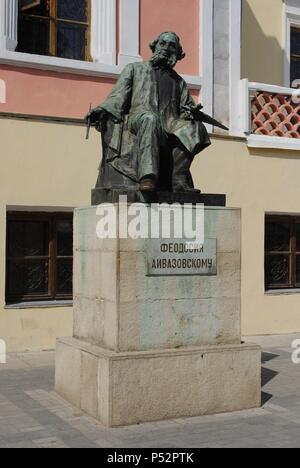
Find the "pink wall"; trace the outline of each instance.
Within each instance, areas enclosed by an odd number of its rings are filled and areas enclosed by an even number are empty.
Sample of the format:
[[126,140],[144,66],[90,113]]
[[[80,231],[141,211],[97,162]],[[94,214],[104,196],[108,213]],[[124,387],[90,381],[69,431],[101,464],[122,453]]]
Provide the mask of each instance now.
[[151,52],[149,49],[149,43],[160,33],[164,31],[175,31],[181,38],[183,47],[187,55],[185,59],[177,65],[177,72],[194,75],[199,75],[199,60],[200,29],[199,27],[200,21],[199,0],[141,0],[141,23],[140,27],[141,43],[141,54],[145,60],[151,57]]
[[[61,117],[82,118],[86,113],[91,103],[93,107],[103,101],[112,88],[114,80],[38,70],[33,69],[0,65],[0,79],[6,83],[6,103],[0,103],[0,112],[9,112],[13,113]],[[161,32],[167,30],[175,30],[180,36],[187,56],[177,67],[178,72],[193,75],[199,75],[199,0],[141,0],[141,23],[140,27],[141,53],[144,59],[149,59],[152,54],[147,44]],[[199,93],[193,90],[192,95],[197,99]]]
[[87,113],[90,103],[94,107],[103,101],[112,88],[114,81],[107,79],[68,74],[63,74],[30,69],[25,69],[16,67],[0,66],[0,78],[6,82],[6,104],[0,104],[0,112],[10,112],[15,113],[39,115],[63,117],[81,118]]
[[[0,80],[4,80],[6,87],[6,103],[0,103],[0,112],[5,112],[23,114],[60,117],[75,118],[82,118],[88,111],[90,104],[94,107],[104,101],[114,85],[114,80],[108,79],[69,74],[62,74],[31,69],[25,69],[16,67],[0,66]],[[199,93],[195,90],[191,93],[196,100]]]

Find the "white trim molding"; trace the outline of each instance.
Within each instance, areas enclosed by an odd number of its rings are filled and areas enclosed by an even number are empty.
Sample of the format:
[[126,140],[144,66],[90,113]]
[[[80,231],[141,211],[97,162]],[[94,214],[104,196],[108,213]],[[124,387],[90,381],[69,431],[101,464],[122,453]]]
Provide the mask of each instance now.
[[98,62],[87,62],[61,58],[15,52],[5,51],[0,51],[0,64],[10,65],[15,67],[28,68],[53,71],[60,73],[68,73],[72,74],[110,78],[117,79],[121,71],[119,67]]
[[283,10],[283,28],[284,60],[284,85],[289,88],[291,79],[290,75],[291,55],[291,28],[296,27],[300,28],[300,5],[299,0],[285,0]]
[[[76,75],[80,75],[100,77],[114,79],[118,79],[124,67],[119,65],[118,66],[108,65],[101,63],[79,61],[54,57],[43,56],[7,51],[0,51],[0,64],[9,65],[24,68],[24,67],[28,68],[53,71],[60,73],[68,73]],[[186,75],[181,75],[186,81],[190,89],[195,90],[200,90],[202,87],[202,79],[200,76]]]
[[0,79],[0,104],[5,104],[6,102],[6,84],[4,80]]
[[17,30],[18,8],[18,0],[1,0],[0,5],[0,45],[1,49],[13,51],[17,48]]
[[240,107],[238,93],[241,77],[241,32],[242,10],[242,0],[230,0],[229,35],[229,111],[230,135],[237,136],[244,136],[240,129],[239,120],[239,105]]
[[[213,16],[214,0],[200,0],[200,42],[199,46],[200,62],[200,69],[199,73],[202,86],[201,99],[205,113],[212,115],[213,113]],[[209,125],[207,125],[208,132],[212,132],[212,127]]]
[[142,58],[139,53],[140,51],[140,0],[120,0],[120,49],[118,59],[118,63],[121,67],[133,62],[142,61]]
[[252,88],[250,87],[248,79],[240,80],[236,93],[236,98],[238,103],[236,127],[241,136],[245,137],[245,135],[251,134],[252,128],[252,124],[251,103],[254,97],[256,96],[257,88]]
[[117,19],[116,0],[92,0],[91,36],[91,54],[94,62],[109,65],[116,65],[116,53],[117,46],[116,42],[117,32]]
[[252,135],[248,136],[247,141],[247,147],[251,148],[279,149],[291,150],[300,151],[300,139],[266,136],[256,135]]

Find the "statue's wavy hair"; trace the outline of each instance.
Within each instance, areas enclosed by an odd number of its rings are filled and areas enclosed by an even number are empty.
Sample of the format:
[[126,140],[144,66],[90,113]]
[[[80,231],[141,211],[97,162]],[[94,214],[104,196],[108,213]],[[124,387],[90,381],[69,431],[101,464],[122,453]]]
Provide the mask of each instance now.
[[177,60],[179,61],[184,59],[186,55],[181,44],[181,42],[179,36],[175,33],[171,31],[168,31],[161,33],[156,39],[151,42],[149,46],[153,53],[155,52],[156,48],[157,45],[162,35],[167,34],[172,34],[175,38],[177,42],[178,46]]

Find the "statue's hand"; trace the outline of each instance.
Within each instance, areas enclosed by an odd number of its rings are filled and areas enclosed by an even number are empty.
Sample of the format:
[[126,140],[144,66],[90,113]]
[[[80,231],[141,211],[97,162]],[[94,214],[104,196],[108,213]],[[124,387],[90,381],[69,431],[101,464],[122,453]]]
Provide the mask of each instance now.
[[97,107],[93,109],[85,116],[85,121],[91,125],[97,127],[99,124],[104,118],[106,114],[106,111],[100,107]]
[[183,108],[185,115],[185,119],[188,120],[199,120],[199,113],[203,107],[200,103],[199,105],[195,106],[183,106]]

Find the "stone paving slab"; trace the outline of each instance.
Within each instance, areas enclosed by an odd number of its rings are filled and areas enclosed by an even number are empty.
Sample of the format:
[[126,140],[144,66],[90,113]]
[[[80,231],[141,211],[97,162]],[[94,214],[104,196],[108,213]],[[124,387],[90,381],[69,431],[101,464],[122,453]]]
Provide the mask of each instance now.
[[6,365],[0,365],[0,448],[179,448],[197,448],[208,447],[215,448],[232,447],[239,448],[300,447],[300,365],[293,364],[291,358],[292,350],[285,346],[284,348],[268,348],[262,357],[263,408],[227,414],[172,420],[114,429],[108,429],[70,405],[54,393],[54,352],[19,354],[9,355]]

